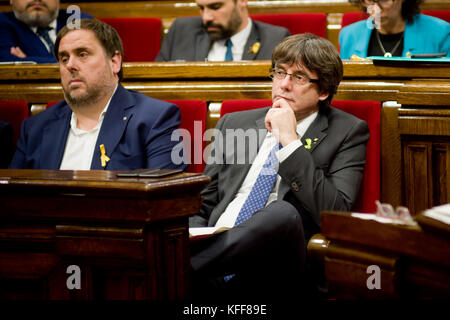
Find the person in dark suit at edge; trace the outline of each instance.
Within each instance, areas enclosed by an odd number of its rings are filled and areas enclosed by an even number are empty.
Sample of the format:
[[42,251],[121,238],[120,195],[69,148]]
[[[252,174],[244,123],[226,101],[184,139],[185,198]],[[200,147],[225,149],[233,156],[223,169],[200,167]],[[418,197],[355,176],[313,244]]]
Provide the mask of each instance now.
[[10,168],[86,170],[93,169],[116,170],[129,170],[145,168],[185,169],[185,164],[173,164],[171,153],[177,142],[171,140],[172,133],[177,129],[181,121],[179,108],[173,104],[151,98],[141,93],[126,89],[121,85],[123,48],[120,37],[113,27],[94,19],[80,19],[80,29],[72,29],[65,27],[59,32],[55,44],[55,56],[58,58],[65,101],[61,101],[44,111],[25,120],[22,125],[20,138]]
[[[59,8],[60,0],[9,0],[13,11],[9,12],[0,13],[0,61],[33,61],[37,63],[57,63],[56,57],[53,54],[53,46],[58,32],[67,24],[69,19],[73,14]],[[91,18],[93,17],[85,13],[80,13],[80,18]]]
[[252,60],[270,60],[272,51],[278,42],[290,34],[286,28],[275,26],[250,19],[247,6],[247,0],[195,0],[200,9],[201,17],[182,17],[175,20],[164,39],[156,61],[229,61]]
[[[204,174],[212,178],[202,192],[204,199],[200,212],[190,219],[190,230],[201,227],[230,228],[205,238],[191,238],[191,257],[193,293],[193,298],[275,298],[308,294],[305,276],[306,266],[306,245],[311,236],[320,231],[320,214],[322,210],[351,210],[357,196],[364,169],[366,144],[369,138],[368,126],[363,120],[329,106],[343,75],[343,66],[337,50],[329,41],[311,34],[291,35],[281,41],[274,49],[270,74],[273,81],[271,107],[227,114],[220,119],[216,127],[217,131]],[[251,132],[259,133],[257,147],[250,142],[246,143],[239,142],[239,131],[251,138]],[[267,176],[272,176],[274,180],[267,182]]]

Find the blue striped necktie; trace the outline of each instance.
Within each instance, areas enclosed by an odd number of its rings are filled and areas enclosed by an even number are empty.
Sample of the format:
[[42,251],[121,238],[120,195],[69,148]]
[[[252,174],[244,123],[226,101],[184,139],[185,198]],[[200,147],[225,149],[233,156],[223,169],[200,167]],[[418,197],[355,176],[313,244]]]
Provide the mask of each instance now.
[[225,44],[227,47],[227,49],[225,57],[225,61],[233,61],[233,57],[231,49],[232,47],[232,41],[229,39],[228,39]]
[[[264,164],[258,176],[254,185],[242,207],[234,224],[236,226],[250,218],[255,212],[263,208],[267,202],[268,198],[276,180],[277,174],[276,168],[278,164],[278,159],[275,153],[281,148],[281,144],[276,144],[271,151]],[[223,277],[225,283],[235,276],[235,274],[231,274]]]
[[277,174],[276,168],[278,164],[278,160],[275,152],[280,149],[280,144],[276,144],[272,149],[263,166],[250,192],[239,213],[235,222],[235,226],[247,220],[257,211],[263,208],[265,205],[276,180]]
[[38,28],[37,30],[37,34],[43,38],[47,44],[49,49],[48,49],[51,54],[53,55],[54,44],[50,38],[49,34],[49,30],[51,30],[52,29],[48,27],[46,28]]

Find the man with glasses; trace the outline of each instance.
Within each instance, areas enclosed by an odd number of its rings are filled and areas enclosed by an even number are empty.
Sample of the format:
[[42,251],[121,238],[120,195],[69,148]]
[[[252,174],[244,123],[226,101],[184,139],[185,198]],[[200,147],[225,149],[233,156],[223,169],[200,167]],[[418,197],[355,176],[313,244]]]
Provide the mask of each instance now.
[[349,59],[353,56],[359,57],[378,56],[391,57],[395,56],[402,57],[408,57],[418,54],[442,53],[448,57],[450,53],[450,23],[431,16],[420,14],[420,5],[423,0],[349,0],[349,2],[360,7],[371,16],[366,20],[357,22],[343,28],[340,33],[340,53],[342,59]]
[[[229,230],[192,243],[193,293],[211,297],[215,288],[225,296],[235,297],[239,295],[251,299],[256,296],[277,298],[287,294],[299,294],[308,287],[304,282],[306,247],[309,238],[320,230],[320,211],[325,210],[350,210],[356,199],[364,168],[366,143],[369,137],[367,124],[353,116],[331,107],[330,103],[343,76],[343,66],[336,48],[327,40],[311,34],[300,34],[285,38],[276,47],[272,55],[272,107],[227,114],[219,120],[210,158],[204,172],[212,179],[202,192],[204,200],[199,214],[191,218],[190,227],[222,227]],[[239,134],[247,134],[250,138],[252,132],[261,133],[256,154],[252,154],[251,138],[240,140],[247,143],[239,143]],[[235,155],[245,151],[245,164],[235,160]]]

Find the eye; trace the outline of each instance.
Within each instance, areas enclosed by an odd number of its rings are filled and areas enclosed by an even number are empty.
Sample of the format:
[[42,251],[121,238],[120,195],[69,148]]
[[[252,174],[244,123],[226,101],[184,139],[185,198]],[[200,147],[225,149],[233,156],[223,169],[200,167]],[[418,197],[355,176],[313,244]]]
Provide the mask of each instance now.
[[79,53],[79,56],[82,58],[84,58],[88,56],[88,53],[85,51],[83,51]]
[[305,76],[301,74],[297,73],[298,74],[294,74],[294,78],[299,82],[303,82],[305,80]]
[[59,57],[61,58],[59,59],[61,63],[66,64],[68,60],[68,57],[66,56],[61,56],[63,57]]
[[286,76],[286,72],[285,72],[281,70],[276,70],[275,73],[278,77],[284,77]]

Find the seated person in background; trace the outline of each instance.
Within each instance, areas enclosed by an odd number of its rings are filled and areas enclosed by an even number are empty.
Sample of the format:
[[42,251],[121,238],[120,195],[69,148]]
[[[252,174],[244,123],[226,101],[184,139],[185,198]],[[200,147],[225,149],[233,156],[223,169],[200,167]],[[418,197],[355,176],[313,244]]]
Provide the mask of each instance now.
[[10,123],[0,120],[0,151],[1,149],[0,156],[0,168],[7,168],[11,160],[14,151],[13,134],[13,129]]
[[22,125],[20,138],[10,168],[87,170],[91,169],[128,170],[143,168],[185,168],[184,164],[174,165],[171,159],[171,151],[177,142],[171,140],[171,134],[180,125],[180,111],[176,105],[150,98],[139,92],[127,90],[121,85],[123,48],[120,37],[112,27],[94,19],[80,19],[80,29],[71,29],[64,27],[58,34],[55,44],[55,54],[58,58],[62,84],[65,100],[40,113],[25,120]]
[[438,18],[420,14],[419,6],[422,0],[349,0],[351,4],[359,5],[371,15],[367,20],[357,22],[343,28],[340,33],[339,39],[341,59],[350,59],[352,55],[364,58],[370,56],[383,56],[387,57],[396,56],[406,57],[414,54],[433,53],[446,53],[448,57],[450,53],[450,24]]
[[[247,297],[258,295],[265,297],[299,293],[306,288],[304,281],[306,246],[311,236],[320,231],[320,214],[322,210],[338,210],[349,211],[356,200],[364,169],[366,144],[369,137],[368,127],[365,122],[343,111],[330,107],[330,103],[343,76],[343,65],[336,48],[327,40],[311,34],[297,34],[286,38],[277,45],[272,56],[272,107],[227,114],[220,119],[216,128],[220,131],[221,136],[214,139],[211,156],[203,173],[212,179],[202,192],[204,200],[199,214],[190,219],[190,227],[220,227],[231,228],[226,231],[193,241],[191,245],[194,296],[210,296],[217,290],[233,297],[251,292]],[[252,137],[252,130],[259,139],[253,143],[238,143]],[[240,133],[248,137],[239,137]]]
[[[54,41],[59,30],[63,28],[71,15],[65,10],[59,10],[59,0],[10,0],[13,12],[0,13],[0,61],[33,61],[39,63],[56,63],[57,61],[53,54],[53,47]],[[80,18],[89,18],[92,16],[82,13]]]
[[201,12],[201,17],[185,17],[176,19],[164,39],[156,61],[229,61],[252,60],[269,60],[273,49],[278,42],[290,34],[288,29],[251,20],[248,13],[247,0],[195,0]]

